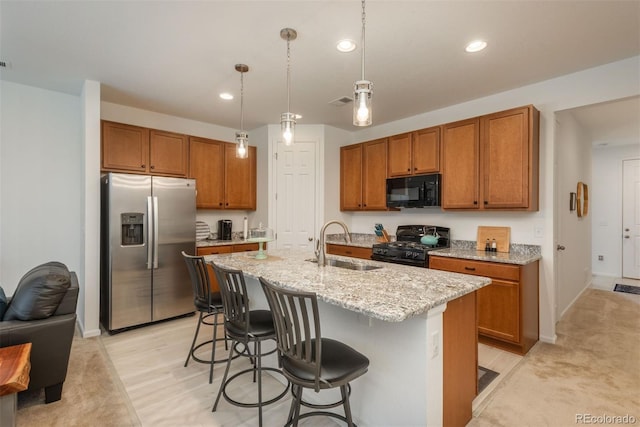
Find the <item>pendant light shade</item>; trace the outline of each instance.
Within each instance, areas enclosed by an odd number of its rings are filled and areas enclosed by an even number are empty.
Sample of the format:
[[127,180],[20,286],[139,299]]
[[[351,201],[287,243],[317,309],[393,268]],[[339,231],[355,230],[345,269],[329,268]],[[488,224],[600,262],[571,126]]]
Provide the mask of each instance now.
[[244,132],[243,123],[243,99],[244,91],[243,76],[245,72],[248,72],[249,68],[246,64],[236,64],[235,67],[236,71],[240,72],[241,80],[241,87],[240,108],[241,112],[240,127],[240,131],[235,133],[236,139],[236,158],[248,158],[248,134]]
[[289,28],[285,28],[280,31],[280,35],[282,39],[286,40],[287,44],[287,112],[281,114],[281,125],[282,135],[285,145],[290,145],[294,142],[295,130],[295,114],[291,112],[290,105],[290,41],[297,39],[297,34],[296,30]]
[[365,10],[365,0],[362,0],[362,36],[361,44],[362,48],[361,55],[361,79],[355,82],[354,89],[354,97],[353,124],[356,126],[368,126],[372,124],[372,105],[371,101],[372,97],[372,82],[365,79],[365,23],[366,19]]

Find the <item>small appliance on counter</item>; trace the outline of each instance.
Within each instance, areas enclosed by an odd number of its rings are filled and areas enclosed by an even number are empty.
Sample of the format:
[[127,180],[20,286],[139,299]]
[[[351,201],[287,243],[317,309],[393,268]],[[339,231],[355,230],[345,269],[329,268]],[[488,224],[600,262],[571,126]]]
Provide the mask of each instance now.
[[429,267],[429,260],[428,253],[433,250],[446,248],[450,248],[450,228],[426,225],[399,225],[396,231],[396,241],[392,242],[378,243],[373,245],[373,253],[371,258],[375,260],[424,267]]
[[232,220],[227,219],[223,219],[218,221],[218,240],[232,240]]

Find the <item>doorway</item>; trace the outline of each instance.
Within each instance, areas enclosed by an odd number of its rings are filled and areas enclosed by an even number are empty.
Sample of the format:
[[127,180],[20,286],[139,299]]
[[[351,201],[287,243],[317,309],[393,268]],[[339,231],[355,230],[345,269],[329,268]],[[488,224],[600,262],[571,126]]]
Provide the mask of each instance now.
[[640,160],[623,160],[623,194],[622,199],[623,205],[622,226],[623,224],[622,237],[622,278],[640,279]]

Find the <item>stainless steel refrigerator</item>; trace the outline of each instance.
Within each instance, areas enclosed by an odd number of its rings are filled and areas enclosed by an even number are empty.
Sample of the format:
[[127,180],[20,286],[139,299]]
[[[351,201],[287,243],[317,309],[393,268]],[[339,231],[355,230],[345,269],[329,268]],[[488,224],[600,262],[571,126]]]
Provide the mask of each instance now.
[[101,178],[101,293],[100,316],[103,327],[110,332],[183,315],[194,311],[193,294],[189,274],[181,253],[195,254],[196,204],[195,180],[189,179],[114,173],[109,173]]

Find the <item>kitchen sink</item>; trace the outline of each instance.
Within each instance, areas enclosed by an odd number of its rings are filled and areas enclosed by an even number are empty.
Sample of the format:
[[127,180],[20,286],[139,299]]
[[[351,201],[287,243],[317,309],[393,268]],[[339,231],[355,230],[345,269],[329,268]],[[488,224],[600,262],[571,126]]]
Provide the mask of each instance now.
[[[382,268],[381,266],[377,266],[365,264],[359,264],[347,261],[340,260],[334,259],[327,259],[327,266],[342,268],[353,270],[362,271],[366,271],[378,269]],[[317,259],[307,259],[306,261],[317,263]]]

